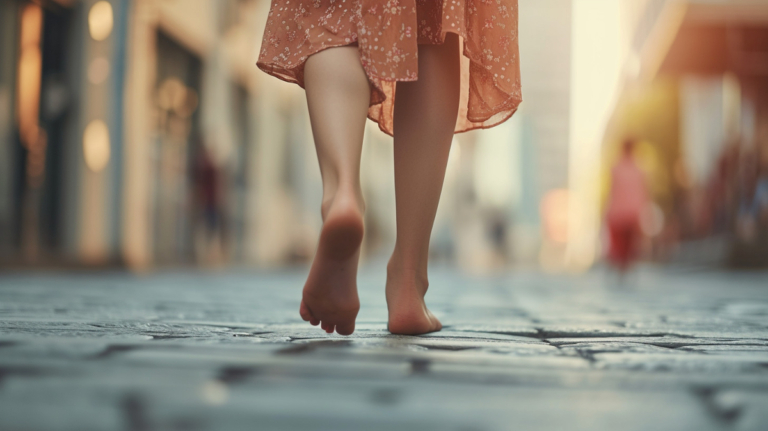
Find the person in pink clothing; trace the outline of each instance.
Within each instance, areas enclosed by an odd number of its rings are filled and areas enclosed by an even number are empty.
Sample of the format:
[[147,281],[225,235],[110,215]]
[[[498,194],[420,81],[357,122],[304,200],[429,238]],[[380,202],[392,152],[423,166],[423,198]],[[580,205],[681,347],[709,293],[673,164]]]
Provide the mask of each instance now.
[[612,169],[611,178],[611,188],[608,201],[606,219],[610,240],[608,258],[622,273],[628,270],[636,253],[637,244],[640,236],[640,217],[641,213],[648,203],[649,197],[645,175],[638,166],[633,156],[635,141],[628,138],[623,144],[622,155]]

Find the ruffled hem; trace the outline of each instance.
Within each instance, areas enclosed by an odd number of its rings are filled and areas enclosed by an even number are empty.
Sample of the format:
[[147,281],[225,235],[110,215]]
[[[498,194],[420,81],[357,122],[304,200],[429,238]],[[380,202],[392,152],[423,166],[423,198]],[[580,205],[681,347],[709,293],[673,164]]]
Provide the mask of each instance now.
[[[462,125],[458,119],[454,133],[462,133],[478,129],[487,129],[503,123],[514,115],[522,101],[522,97],[511,95],[503,105],[490,109],[492,114],[473,116],[467,110],[466,119],[469,124]],[[343,43],[328,45],[312,51],[296,65],[291,68],[287,68],[275,62],[257,62],[257,67],[264,72],[283,81],[296,84],[304,89],[303,70],[308,57],[326,49],[354,45],[356,41],[349,43]],[[377,123],[380,130],[388,135],[393,136],[393,132],[380,121],[380,117],[374,114],[372,110],[383,105],[389,99],[381,83],[386,83],[392,86],[392,95],[397,82],[411,82],[417,79],[404,78],[394,79],[387,79],[375,76],[363,66],[364,70],[371,85],[371,102],[369,106],[368,118]],[[481,63],[469,56],[463,47],[461,55],[479,68],[483,67]],[[457,32],[444,32],[443,37],[443,43],[447,33],[457,34],[461,39],[461,46],[464,47],[463,39]],[[494,88],[500,88],[490,72],[487,72],[494,83]],[[395,101],[391,100],[392,105]]]
[[[493,127],[509,119],[517,110],[522,100],[519,82],[519,64],[517,60],[517,41],[508,41],[507,49],[512,49],[512,59],[506,64],[511,70],[507,72],[516,78],[515,82],[507,78],[507,90],[500,82],[491,67],[487,67],[480,56],[486,55],[487,49],[481,45],[475,46],[475,51],[467,48],[467,29],[461,25],[458,30],[442,30],[448,25],[443,21],[439,33],[432,39],[420,40],[418,44],[443,44],[448,33],[456,34],[460,38],[461,60],[461,93],[459,111],[454,133],[460,133],[478,129],[485,129]],[[264,61],[267,56],[263,50],[257,65],[261,70],[286,82],[295,83],[304,88],[304,68],[306,61],[310,56],[329,48],[357,45],[361,55],[361,63],[371,85],[371,100],[368,112],[368,118],[378,123],[380,130],[388,135],[393,136],[393,117],[396,82],[406,82],[418,80],[418,73],[405,73],[400,69],[390,77],[381,76],[373,71],[365,51],[370,48],[370,39],[368,45],[358,43],[359,39],[356,30],[347,29],[341,36],[337,33],[317,47],[304,47],[300,58],[291,61],[291,65],[281,61],[279,56],[274,56],[272,61]],[[514,31],[516,36],[516,0],[513,4],[515,10]],[[490,105],[487,100],[494,100],[498,102]]]

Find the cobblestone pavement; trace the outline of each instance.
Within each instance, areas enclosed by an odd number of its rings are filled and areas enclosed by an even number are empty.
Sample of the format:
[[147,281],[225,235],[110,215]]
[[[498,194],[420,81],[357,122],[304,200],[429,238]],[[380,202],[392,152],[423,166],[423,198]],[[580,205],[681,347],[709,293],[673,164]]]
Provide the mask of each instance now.
[[297,312],[304,271],[273,273],[223,272],[219,273],[181,272],[140,276],[120,273],[76,274],[8,274],[0,276],[0,430],[390,430],[436,430],[479,431],[523,429],[658,430],[768,430],[768,274],[643,270],[622,287],[600,272],[572,278],[526,273],[479,278],[439,269],[432,274],[429,301],[446,326],[442,332],[422,337],[391,336],[385,331],[386,309],[383,296],[383,271],[369,268],[360,277],[362,308],[356,333],[350,337],[330,336],[300,320]]

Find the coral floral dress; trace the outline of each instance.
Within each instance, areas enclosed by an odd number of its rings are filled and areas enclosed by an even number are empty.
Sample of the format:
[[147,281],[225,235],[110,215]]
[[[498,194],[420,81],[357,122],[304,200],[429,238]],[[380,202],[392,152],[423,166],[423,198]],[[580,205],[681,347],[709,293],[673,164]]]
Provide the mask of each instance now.
[[303,66],[309,56],[326,48],[357,44],[363,67],[371,84],[372,94],[368,115],[386,133],[392,135],[395,86],[397,81],[413,81],[418,79],[418,44],[442,44],[448,32],[456,33],[462,40],[461,102],[455,132],[492,127],[511,117],[522,100],[521,91],[517,26],[518,16],[517,0],[272,0],[258,63],[260,69],[283,80],[304,86]]

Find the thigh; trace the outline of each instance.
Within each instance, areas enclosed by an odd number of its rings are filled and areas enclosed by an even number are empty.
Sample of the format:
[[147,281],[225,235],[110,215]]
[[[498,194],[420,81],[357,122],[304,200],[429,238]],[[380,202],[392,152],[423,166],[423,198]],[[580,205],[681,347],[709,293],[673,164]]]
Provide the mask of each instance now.
[[309,93],[319,93],[336,92],[354,86],[364,85],[368,89],[368,80],[362,65],[358,48],[351,46],[332,47],[318,52],[310,56],[306,61],[304,66],[303,77],[305,88]]

